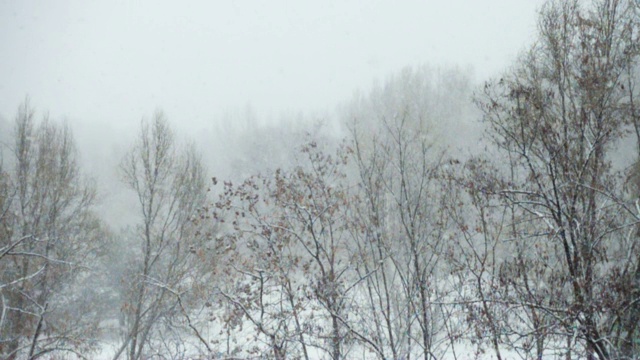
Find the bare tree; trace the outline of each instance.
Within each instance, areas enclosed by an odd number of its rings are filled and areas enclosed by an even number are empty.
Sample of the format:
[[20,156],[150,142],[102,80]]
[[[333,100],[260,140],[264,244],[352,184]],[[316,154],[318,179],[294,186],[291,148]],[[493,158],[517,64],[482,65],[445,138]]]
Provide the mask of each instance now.
[[227,326],[239,331],[248,323],[257,331],[256,341],[262,340],[269,346],[266,350],[257,346],[255,351],[262,354],[269,353],[276,358],[313,358],[322,354],[332,359],[350,358],[356,341],[375,347],[366,334],[360,332],[356,314],[366,310],[360,305],[358,289],[368,274],[359,274],[356,270],[357,255],[350,228],[353,224],[349,208],[353,199],[345,172],[350,150],[341,145],[334,154],[324,149],[324,145],[312,141],[301,149],[302,160],[291,171],[279,170],[272,174],[253,176],[237,187],[226,182],[224,194],[215,206],[214,219],[232,224],[224,237],[228,256],[225,275],[235,281],[219,289],[223,299],[235,310],[226,319]]
[[0,251],[2,316],[0,320],[0,352],[4,358],[12,359],[20,357],[34,359],[48,353],[65,351],[79,354],[91,349],[97,334],[97,323],[89,306],[77,292],[76,282],[88,275],[89,263],[96,260],[96,254],[104,237],[104,229],[92,211],[95,195],[94,187],[81,177],[76,159],[76,150],[71,132],[67,127],[54,124],[46,118],[36,123],[34,112],[27,101],[19,109],[15,123],[14,143],[9,161],[9,170],[2,175],[0,221],[3,225]]
[[[445,207],[443,187],[444,150],[450,145],[443,137],[444,129],[441,125],[450,121],[465,122],[454,118],[466,116],[463,104],[470,105],[466,76],[455,71],[438,72],[428,68],[407,69],[389,80],[383,87],[375,89],[367,98],[358,99],[351,110],[349,124],[354,145],[360,193],[354,208],[358,218],[358,227],[363,231],[354,231],[361,256],[355,266],[364,274],[373,271],[362,291],[367,294],[371,317],[365,323],[381,358],[408,356],[417,356],[425,359],[438,358],[446,352],[453,352],[454,339],[458,337],[459,329],[453,318],[454,306],[444,306],[444,301],[452,292],[444,285],[448,277],[445,261],[446,237],[450,221]],[[445,77],[453,81],[447,83]]]
[[[122,161],[120,169],[125,182],[135,193],[139,201],[140,221],[131,235],[131,239],[138,247],[129,258],[129,268],[123,280],[125,284],[122,296],[122,342],[113,359],[119,358],[123,353],[131,360],[153,355],[156,350],[161,353],[178,355],[186,351],[183,336],[187,331],[200,335],[189,319],[188,299],[193,297],[188,290],[198,284],[193,260],[201,256],[207,236],[194,221],[200,209],[206,204],[207,189],[205,183],[205,173],[199,157],[192,147],[178,149],[173,135],[162,113],[156,113],[150,124],[143,120],[138,140]],[[186,324],[181,328],[174,319],[186,317]],[[207,347],[206,342],[200,342],[201,346]]]
[[633,273],[638,267],[636,226],[639,214],[624,192],[622,174],[614,169],[611,162],[616,147],[634,120],[634,88],[629,81],[637,68],[638,50],[638,18],[633,2],[619,0],[599,1],[587,6],[576,0],[563,2],[549,2],[541,12],[539,41],[520,61],[515,69],[498,81],[487,84],[479,101],[492,137],[511,173],[500,189],[493,188],[513,213],[507,237],[513,245],[512,257],[506,257],[502,266],[503,289],[510,292],[511,321],[522,326],[508,329],[513,336],[502,338],[511,347],[526,350],[533,340],[538,357],[551,352],[561,353],[567,358],[574,356],[603,359],[631,358],[637,354],[637,326],[628,322],[638,299]]

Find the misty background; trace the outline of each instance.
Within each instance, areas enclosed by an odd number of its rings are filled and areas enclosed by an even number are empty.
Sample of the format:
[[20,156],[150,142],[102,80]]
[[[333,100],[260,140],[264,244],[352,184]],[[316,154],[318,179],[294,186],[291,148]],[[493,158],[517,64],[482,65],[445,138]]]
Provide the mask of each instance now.
[[536,29],[535,20],[541,0],[441,1],[330,1],[326,2],[252,1],[98,1],[0,1],[0,112],[1,132],[8,132],[18,105],[28,96],[39,114],[47,113],[52,120],[66,121],[74,132],[84,170],[98,181],[106,218],[117,226],[125,222],[122,203],[126,198],[115,174],[117,163],[139,128],[140,120],[161,109],[178,132],[196,142],[204,157],[210,173],[222,177],[231,175],[233,162],[265,136],[248,137],[240,134],[243,130],[307,122],[335,122],[337,108],[357,94],[365,94],[405,67],[459,68],[478,83],[496,75],[511,63],[530,41]]

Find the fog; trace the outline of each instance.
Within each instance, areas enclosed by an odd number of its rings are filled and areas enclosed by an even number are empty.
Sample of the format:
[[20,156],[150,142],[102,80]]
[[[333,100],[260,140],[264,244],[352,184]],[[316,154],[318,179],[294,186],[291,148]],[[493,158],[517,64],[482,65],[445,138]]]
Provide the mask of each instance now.
[[498,0],[480,2],[459,0],[446,2],[430,1],[346,1],[289,3],[284,1],[265,2],[257,1],[193,1],[185,4],[168,1],[128,1],[96,2],[74,1],[50,2],[38,1],[2,2],[0,10],[0,43],[4,52],[1,61],[0,108],[4,117],[11,118],[15,108],[27,93],[39,107],[57,117],[65,117],[78,122],[106,124],[117,132],[160,106],[179,127],[186,129],[208,125],[213,121],[223,121],[224,114],[251,106],[258,116],[278,116],[281,111],[326,111],[347,98],[357,89],[367,89],[375,79],[380,80],[407,65],[454,65],[473,68],[480,79],[495,75],[507,66],[532,38],[535,28],[536,11],[543,2]]
[[112,201],[104,203],[115,222],[120,210],[111,206],[118,197],[114,170],[125,147],[132,141],[142,119],[161,109],[179,133],[197,142],[212,173],[222,176],[229,175],[227,163],[242,146],[251,147],[250,143],[221,147],[220,129],[232,130],[252,116],[259,125],[284,121],[332,119],[339,104],[349,101],[355,92],[368,92],[373,84],[382,82],[406,66],[456,66],[472,72],[478,82],[496,75],[506,67],[531,40],[535,30],[536,13],[542,1],[493,0],[489,1],[344,1],[291,3],[286,1],[196,1],[185,3],[138,0],[102,2],[70,1],[5,1],[0,4],[0,43],[3,55],[0,60],[0,118],[11,123],[18,105],[28,96],[36,109],[56,120],[67,121],[74,132],[85,169],[100,182],[100,191]]

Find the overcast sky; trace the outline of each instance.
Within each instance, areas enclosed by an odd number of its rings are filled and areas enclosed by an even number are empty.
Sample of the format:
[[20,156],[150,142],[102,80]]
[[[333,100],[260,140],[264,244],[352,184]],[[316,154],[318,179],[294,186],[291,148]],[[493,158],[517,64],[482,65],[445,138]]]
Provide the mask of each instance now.
[[331,110],[338,102],[347,100],[356,89],[367,89],[375,79],[382,79],[405,66],[422,64],[471,66],[480,80],[510,65],[518,52],[531,42],[535,27],[536,12],[543,0],[352,0],[326,1],[246,0],[169,1],[118,0],[102,1],[0,0],[0,115],[10,119],[27,93],[39,110],[48,110],[52,116],[90,124],[109,121],[113,126],[133,122],[161,107],[174,122],[207,122],[226,112],[251,106],[258,114],[273,114],[282,111],[312,111]]

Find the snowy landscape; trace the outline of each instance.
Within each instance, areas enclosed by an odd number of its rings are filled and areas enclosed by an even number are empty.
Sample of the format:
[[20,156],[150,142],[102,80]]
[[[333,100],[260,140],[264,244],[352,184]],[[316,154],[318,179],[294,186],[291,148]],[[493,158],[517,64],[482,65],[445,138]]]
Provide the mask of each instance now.
[[[442,360],[493,359],[640,360],[640,2],[632,0],[549,0],[525,5],[499,0],[476,2],[457,0],[451,4],[328,2],[326,9],[313,4],[245,4],[221,1],[194,10],[164,3],[114,2],[113,6],[64,0],[56,7],[32,1],[0,3],[0,43],[9,55],[1,60],[0,111],[0,359],[104,360],[189,359],[353,359]],[[485,54],[468,39],[465,44],[479,56],[459,51],[457,38],[501,27],[504,38],[487,39]],[[451,32],[420,38],[420,23],[442,25],[440,18],[452,19]],[[396,37],[404,29],[417,38],[415,54]],[[396,50],[404,65],[380,59]],[[61,46],[62,52],[43,60],[38,54]],[[364,58],[352,52],[359,41]],[[224,74],[204,69],[218,64]],[[489,53],[501,58],[484,65]],[[225,50],[239,53],[223,61]],[[233,19],[247,23],[240,31]],[[435,57],[420,57],[432,48]],[[474,17],[486,19],[486,30]],[[501,54],[507,44],[513,56]],[[111,20],[120,25],[105,31]]]

